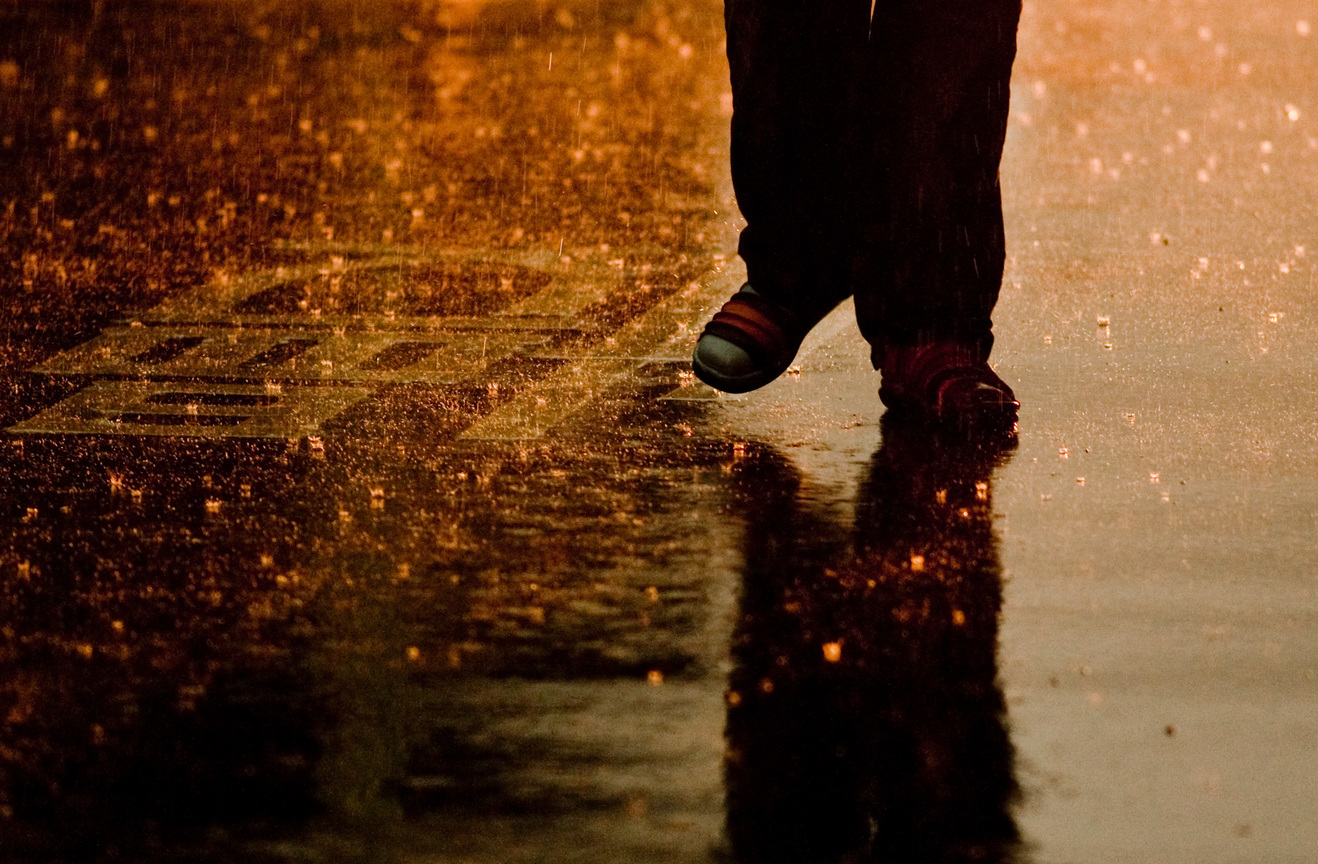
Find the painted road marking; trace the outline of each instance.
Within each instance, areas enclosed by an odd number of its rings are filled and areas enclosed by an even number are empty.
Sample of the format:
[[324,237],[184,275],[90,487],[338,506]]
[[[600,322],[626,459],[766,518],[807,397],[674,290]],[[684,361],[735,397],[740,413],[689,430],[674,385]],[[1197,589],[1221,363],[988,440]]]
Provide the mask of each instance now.
[[393,384],[420,383],[435,384],[456,383],[470,377],[495,361],[527,354],[547,343],[553,334],[505,332],[430,334],[307,331],[165,325],[151,328],[114,328],[36,368],[42,374],[237,381],[277,380],[292,383]]
[[[323,423],[387,385],[481,383],[495,364],[522,359],[552,359],[563,367],[539,380],[462,435],[467,440],[520,440],[542,436],[608,389],[638,377],[646,367],[661,368],[678,381],[667,399],[709,399],[717,394],[674,370],[686,364],[695,331],[712,298],[730,294],[726,272],[718,272],[668,299],[585,350],[565,353],[552,347],[597,332],[582,313],[617,292],[624,274],[619,262],[574,261],[568,273],[557,258],[540,253],[489,258],[462,252],[409,251],[390,247],[284,247],[317,260],[237,275],[222,272],[205,284],[170,297],[150,311],[133,315],[32,370],[41,375],[94,378],[91,385],[8,431],[19,433],[174,435],[201,437],[296,437],[318,433]],[[476,285],[499,299],[502,292],[520,295],[483,316],[428,314],[451,300],[447,279]]]
[[316,387],[216,384],[192,385],[167,382],[112,380],[95,382],[33,418],[9,428],[11,432],[35,434],[101,434],[153,436],[199,436],[213,438],[297,438],[317,433],[322,423],[368,397],[372,391],[359,387]]
[[[636,379],[645,366],[663,362],[689,367],[689,353],[696,337],[693,322],[701,321],[713,298],[727,298],[736,283],[728,267],[711,272],[706,278],[662,302],[623,327],[618,334],[606,340],[606,344],[520,393],[517,397],[469,427],[459,436],[459,440],[524,440],[540,438],[616,384]],[[717,398],[716,392],[706,387],[701,393],[693,376],[676,390],[687,392],[685,398]]]

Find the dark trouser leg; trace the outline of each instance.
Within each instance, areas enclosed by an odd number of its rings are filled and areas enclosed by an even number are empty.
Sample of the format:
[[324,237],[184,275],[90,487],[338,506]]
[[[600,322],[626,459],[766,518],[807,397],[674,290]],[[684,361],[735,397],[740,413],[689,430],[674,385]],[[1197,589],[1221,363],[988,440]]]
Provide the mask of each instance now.
[[748,223],[741,236],[739,251],[746,264],[750,283],[764,296],[814,318],[848,296],[856,227],[855,168],[866,150],[854,100],[864,72],[870,0],[724,0],[734,105],[731,159],[738,204]]
[[1007,123],[1010,73],[1015,54],[1021,0],[878,0],[873,25],[870,83],[865,112],[874,118],[872,163],[876,172],[874,190],[865,207],[854,284],[860,328],[873,347],[876,367],[886,344],[911,345],[939,339],[973,343],[986,358],[992,342],[990,314],[998,296],[1004,265],[1004,238],[998,173]]

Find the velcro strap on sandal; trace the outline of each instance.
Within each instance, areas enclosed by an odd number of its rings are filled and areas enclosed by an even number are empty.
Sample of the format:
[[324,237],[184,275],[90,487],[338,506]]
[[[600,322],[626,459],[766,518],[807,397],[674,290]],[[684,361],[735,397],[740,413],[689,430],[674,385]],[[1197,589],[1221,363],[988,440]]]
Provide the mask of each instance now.
[[789,363],[800,344],[799,326],[789,310],[753,294],[741,293],[731,297],[704,328],[704,333],[724,339],[746,352],[759,364],[767,366],[781,365],[785,356]]
[[[893,380],[889,391],[900,398],[913,399],[940,416],[949,406],[949,401],[962,403],[955,410],[974,410],[975,406],[1009,406],[1018,404],[1007,386],[969,346],[950,343],[937,343],[903,351],[903,361],[885,365],[885,386],[889,386],[886,379],[890,374]],[[895,361],[900,353],[893,351],[889,353]]]

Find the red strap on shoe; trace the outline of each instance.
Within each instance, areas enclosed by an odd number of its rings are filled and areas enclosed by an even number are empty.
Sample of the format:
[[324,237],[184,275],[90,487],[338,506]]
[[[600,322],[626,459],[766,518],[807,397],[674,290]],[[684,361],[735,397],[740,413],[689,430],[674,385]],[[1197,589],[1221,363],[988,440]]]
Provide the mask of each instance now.
[[713,317],[704,329],[704,333],[722,338],[745,351],[759,364],[769,367],[783,364],[783,357],[789,364],[800,343],[799,328],[792,313],[786,309],[756,295],[743,292],[733,296]]
[[940,420],[973,420],[977,417],[1010,416],[1020,407],[1013,393],[972,347],[952,342],[942,342],[916,347],[889,347],[883,363],[884,387],[890,397]]

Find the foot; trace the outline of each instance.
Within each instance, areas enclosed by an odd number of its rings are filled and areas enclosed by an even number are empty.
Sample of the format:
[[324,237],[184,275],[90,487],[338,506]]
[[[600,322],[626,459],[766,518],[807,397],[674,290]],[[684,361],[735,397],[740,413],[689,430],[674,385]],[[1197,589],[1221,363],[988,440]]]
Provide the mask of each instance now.
[[881,401],[891,409],[911,412],[938,425],[969,434],[1016,434],[1019,405],[1011,389],[991,368],[974,347],[952,342],[936,342],[918,346],[891,346],[885,351],[882,367]]
[[732,393],[742,393],[757,389],[777,378],[790,366],[804,337],[814,322],[803,322],[793,311],[762,297],[747,283],[713,317],[698,340],[693,356],[693,369],[698,378],[715,389]]

